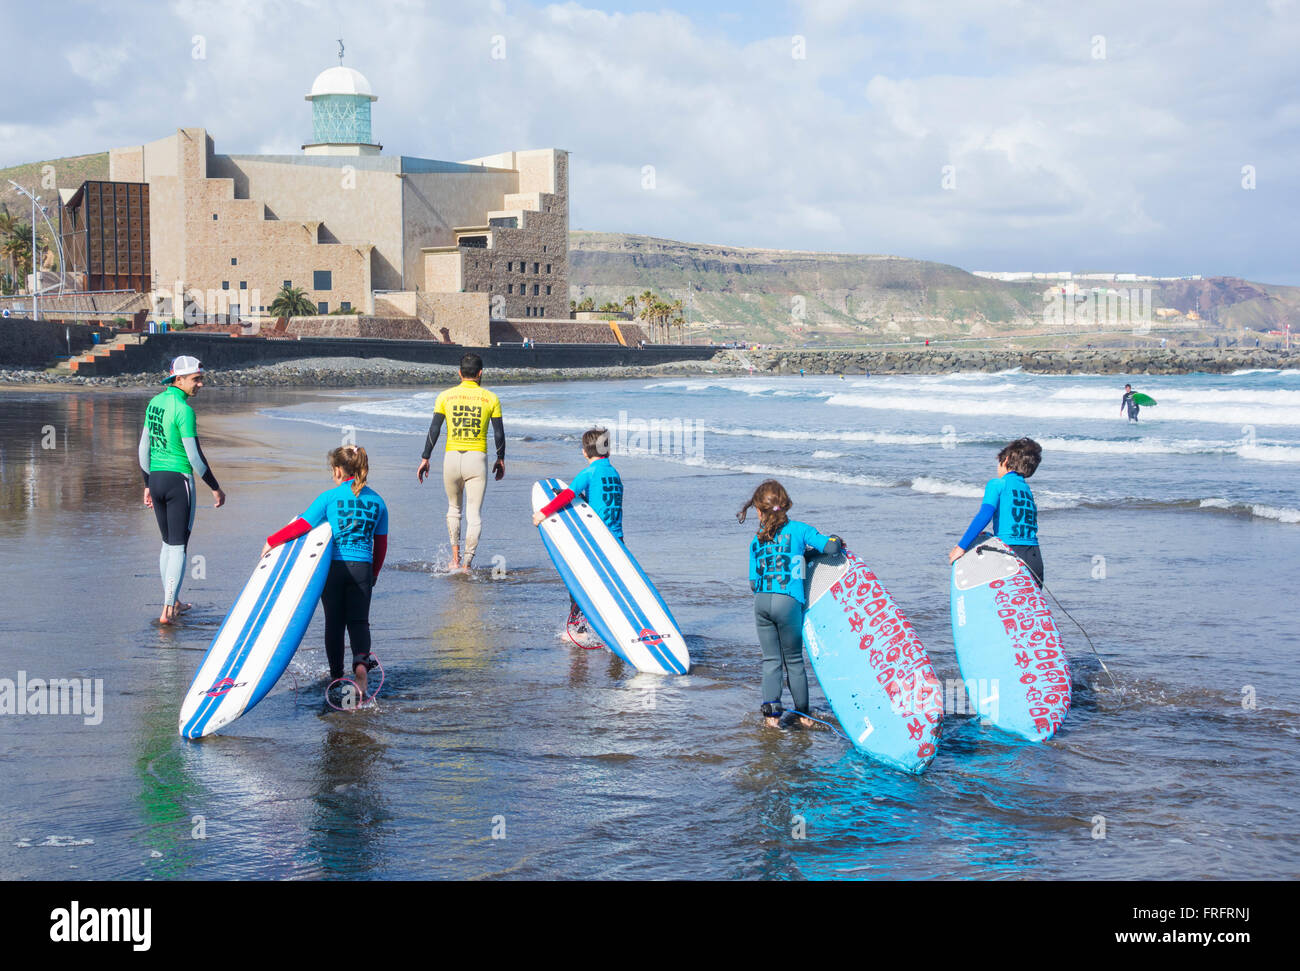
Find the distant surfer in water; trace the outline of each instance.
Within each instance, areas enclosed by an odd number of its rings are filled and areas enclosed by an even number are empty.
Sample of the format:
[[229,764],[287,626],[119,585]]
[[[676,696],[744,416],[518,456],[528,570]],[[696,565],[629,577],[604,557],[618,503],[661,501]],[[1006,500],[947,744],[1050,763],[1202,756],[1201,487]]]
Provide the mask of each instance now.
[[332,531],[332,557],[321,599],[325,622],[324,639],[332,680],[342,679],[345,629],[351,646],[354,678],[359,694],[358,703],[366,700],[368,671],[377,665],[372,658],[369,616],[372,591],[387,553],[388,515],[385,502],[368,484],[368,454],[359,446],[342,446],[331,451],[327,458],[335,486],[319,495],[300,517],[267,538],[262,555],[328,521]]
[[[763,703],[760,709],[769,727],[779,727],[784,713],[781,705],[783,670],[796,711],[802,716],[808,715],[809,693],[803,654],[802,625],[805,602],[804,580],[806,575],[805,553],[809,548],[832,555],[843,551],[842,540],[821,534],[811,526],[788,518],[791,500],[779,481],[765,480],[736,515],[742,524],[751,506],[758,512],[759,529],[750,547],[749,580],[755,597],[754,614],[763,659],[762,688]],[[812,727],[813,722],[807,717],[800,718],[804,727]]]
[[[504,457],[505,439],[500,402],[495,394],[480,387],[482,360],[476,353],[466,353],[460,363],[461,384],[438,395],[417,475],[421,484],[430,469],[430,458],[439,438],[444,421],[449,428],[443,467],[443,480],[448,502],[447,524],[452,550],[451,569],[469,571],[481,533],[481,509],[487,484],[487,434],[489,426],[493,429],[497,457],[493,468],[495,480],[501,480],[505,473]],[[462,557],[461,528],[463,507],[466,526]]]
[[1025,480],[1033,475],[1041,461],[1042,447],[1030,438],[1023,438],[1010,443],[998,453],[998,475],[987,483],[981,506],[965,533],[949,554],[950,563],[954,562],[969,549],[983,529],[992,522],[995,529],[995,536],[1008,546],[1026,565],[1041,587],[1044,576],[1043,563],[1037,537],[1037,507],[1031,489]]
[[1129,421],[1137,423],[1140,405],[1134,400],[1135,394],[1130,384],[1125,384],[1125,392],[1121,401],[1121,414],[1127,413]]
[[138,448],[138,458],[144,479],[143,503],[154,511],[162,537],[160,568],[163,591],[163,604],[159,624],[174,624],[178,615],[192,605],[180,603],[179,595],[186,568],[188,540],[193,527],[197,500],[194,474],[198,474],[213,493],[215,509],[221,507],[226,499],[202,451],[196,432],[196,415],[188,401],[203,387],[203,376],[200,361],[190,355],[174,358],[169,374],[162,382],[170,386],[151,399],[146,408],[145,422]]
[[[620,543],[624,543],[622,520],[623,512],[623,485],[620,475],[609,459],[610,450],[608,430],[601,428],[592,428],[583,434],[581,445],[587,464],[572,480],[570,485],[533,516],[533,524],[538,527],[547,518],[579,498],[586,501]],[[571,607],[568,624],[579,633],[585,632],[586,625],[577,602],[570,596]]]

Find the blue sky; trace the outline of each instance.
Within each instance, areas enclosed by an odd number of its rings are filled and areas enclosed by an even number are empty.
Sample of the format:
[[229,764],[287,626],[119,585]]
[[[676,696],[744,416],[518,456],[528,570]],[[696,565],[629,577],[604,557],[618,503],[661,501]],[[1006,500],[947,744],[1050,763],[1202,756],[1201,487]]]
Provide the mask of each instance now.
[[[0,165],[92,152],[163,137],[182,124],[208,127],[220,152],[298,152],[311,127],[305,94],[317,72],[336,63],[334,38],[344,35],[348,65],[364,72],[375,89],[374,132],[388,152],[457,160],[511,148],[556,147],[571,150],[572,227],[733,245],[904,255],[980,269],[1096,270],[1234,275],[1265,282],[1300,284],[1293,240],[1300,199],[1300,4],[1295,0],[1193,3],[823,0],[763,0],[757,3],[568,3],[255,0],[29,4],[6,0],[2,19],[13,36],[58,34],[58,43],[8,44],[7,78],[11,93],[0,110]],[[497,38],[504,38],[504,58],[491,56]]]

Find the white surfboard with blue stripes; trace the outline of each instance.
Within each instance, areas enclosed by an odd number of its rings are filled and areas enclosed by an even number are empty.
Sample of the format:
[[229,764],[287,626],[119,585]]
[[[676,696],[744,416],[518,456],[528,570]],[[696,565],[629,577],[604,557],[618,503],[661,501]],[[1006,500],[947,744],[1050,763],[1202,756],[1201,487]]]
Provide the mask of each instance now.
[[327,576],[332,553],[330,526],[326,522],[293,541],[280,545],[259,560],[253,574],[214,639],[181,705],[178,728],[182,737],[196,739],[222,729],[258,703],[277,682],[297,650],[313,616]]
[[[687,674],[691,664],[686,642],[662,597],[634,558],[586,502],[579,499],[544,520],[539,528],[548,552],[569,591],[600,638],[610,650],[639,671],[666,674]],[[568,486],[559,479],[545,479],[533,485],[532,504],[534,512],[538,512]]]

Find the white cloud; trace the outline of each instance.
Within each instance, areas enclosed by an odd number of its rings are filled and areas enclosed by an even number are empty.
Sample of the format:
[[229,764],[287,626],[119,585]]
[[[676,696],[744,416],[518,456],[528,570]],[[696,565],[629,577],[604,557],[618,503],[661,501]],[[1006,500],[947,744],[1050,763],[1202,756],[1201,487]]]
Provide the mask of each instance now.
[[[1300,182],[1292,163],[1297,147],[1297,11],[1294,3],[1255,8],[1210,2],[1197,15],[1106,0],[1083,9],[996,0],[955,0],[940,7],[869,0],[806,0],[792,18],[766,25],[723,21],[704,27],[687,12],[610,13],[577,3],[437,6],[413,2],[366,4],[183,0],[161,12],[148,5],[81,15],[97,41],[68,51],[69,76],[36,83],[18,62],[11,73],[16,91],[0,129],[0,165],[85,152],[162,137],[180,125],[204,125],[222,152],[296,151],[311,129],[309,107],[302,99],[316,73],[333,64],[340,30],[347,46],[346,63],[366,74],[380,100],[373,107],[374,134],[388,152],[457,160],[516,147],[558,147],[573,150],[573,225],[740,245],[903,254],[975,267],[1121,265],[1148,272],[1231,272],[1278,280],[1290,272],[1288,215],[1300,200]],[[1250,197],[1240,189],[1240,166],[1257,164],[1260,188]],[[807,36],[807,59],[791,58],[791,34]],[[941,189],[941,166],[956,165],[957,190]],[[656,166],[657,189],[641,189],[641,166]],[[1092,37],[1105,36],[1106,59],[1093,59]],[[507,57],[491,58],[494,36],[505,37]],[[205,40],[206,59],[192,58],[193,36]],[[140,35],[150,38],[144,53],[130,46]]]

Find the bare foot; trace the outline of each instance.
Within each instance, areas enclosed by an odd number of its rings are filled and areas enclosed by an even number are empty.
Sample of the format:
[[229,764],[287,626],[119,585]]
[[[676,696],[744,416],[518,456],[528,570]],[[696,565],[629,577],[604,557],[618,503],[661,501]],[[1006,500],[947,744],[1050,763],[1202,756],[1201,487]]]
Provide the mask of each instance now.
[[354,669],[354,678],[357,688],[359,696],[357,700],[357,705],[359,706],[364,703],[367,690],[368,671],[366,665],[362,664],[357,664]]
[[171,625],[177,620],[177,611],[175,605],[170,605],[164,607],[158,621],[160,625]]
[[779,718],[775,717],[765,717],[764,721],[767,727],[774,728],[779,728]]
[[808,728],[812,728],[816,725],[811,719],[804,717],[800,717],[800,724],[804,727]]
[[175,610],[178,614],[186,612],[193,608],[193,603],[184,603],[177,601],[174,605]]
[[452,549],[450,569],[454,570],[458,570],[461,568],[460,555],[460,547],[454,545]]

